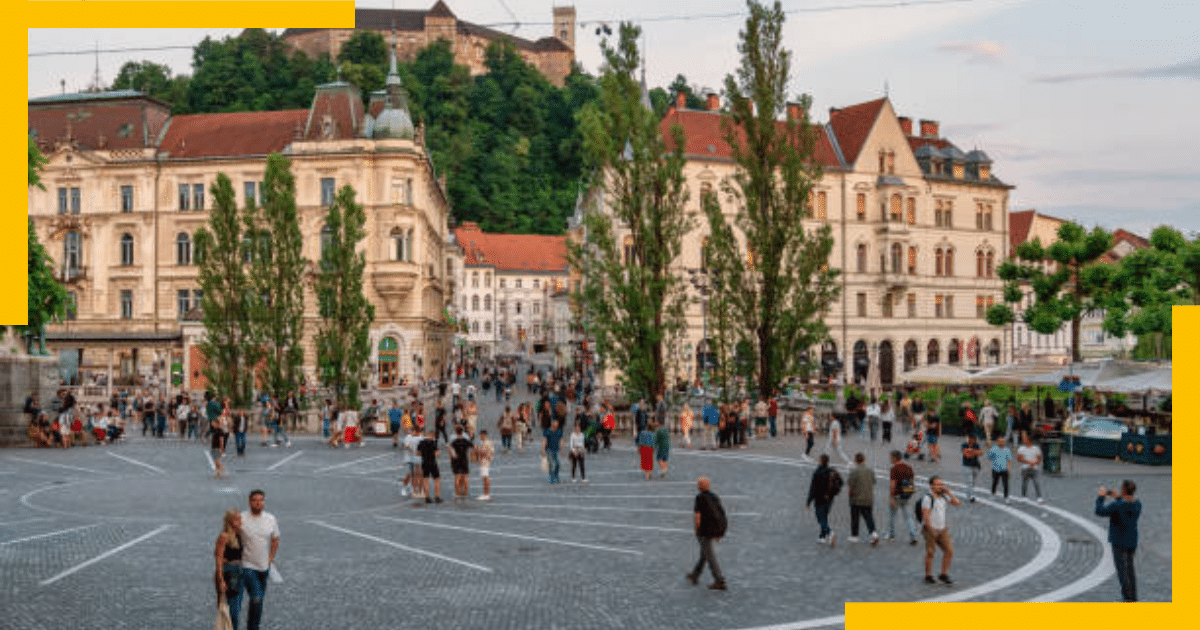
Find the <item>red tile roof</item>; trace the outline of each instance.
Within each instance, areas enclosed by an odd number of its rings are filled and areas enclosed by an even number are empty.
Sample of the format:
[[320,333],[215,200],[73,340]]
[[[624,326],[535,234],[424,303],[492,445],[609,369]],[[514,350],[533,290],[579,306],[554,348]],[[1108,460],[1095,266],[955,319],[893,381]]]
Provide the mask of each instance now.
[[303,109],[263,112],[214,113],[173,116],[158,150],[169,153],[171,158],[193,158],[250,155],[264,155],[281,150],[293,141],[298,126],[302,130],[310,110]]
[[566,254],[566,241],[564,236],[553,236],[518,234],[488,233],[481,231],[475,223],[467,222],[453,230],[457,242],[464,250],[464,265],[491,265],[501,271],[565,273],[567,267]]
[[835,134],[843,155],[848,165],[853,165],[856,161],[860,152],[886,101],[886,97],[831,111],[829,124]]
[[[728,160],[732,159],[732,149],[725,141],[721,122],[723,118],[720,112],[670,108],[660,123],[660,129],[669,149],[674,147],[670,128],[677,123],[683,128],[685,139],[684,155],[695,158],[712,158]],[[814,151],[817,162],[826,167],[839,167],[840,163],[822,126],[814,125],[814,131],[816,135]],[[734,131],[739,142],[745,142],[744,130],[738,128]],[[776,123],[782,130],[785,126],[784,121]]]
[[1122,229],[1118,229],[1113,232],[1113,237],[1114,245],[1123,241],[1128,242],[1136,248],[1141,249],[1145,249],[1150,247],[1150,240]]
[[312,108],[304,131],[306,140],[318,140],[325,139],[324,122],[327,115],[332,122],[329,138],[342,139],[357,137],[362,122],[364,111],[359,89],[348,83],[341,82],[318,86],[312,104]]
[[144,97],[133,97],[117,100],[82,100],[74,102],[48,103],[31,102],[28,111],[28,127],[36,136],[36,141],[45,149],[57,141],[66,139],[69,133],[80,148],[86,150],[105,149],[109,150],[141,148],[153,146],[169,115],[169,107],[164,103]]
[[1015,256],[1015,251],[1016,247],[1027,239],[1036,211],[1034,210],[1009,212],[1009,221],[1010,256]]
[[939,151],[954,145],[949,141],[943,138],[933,138],[918,136],[909,136],[907,139],[911,149],[915,152],[919,147],[926,145],[932,145]]

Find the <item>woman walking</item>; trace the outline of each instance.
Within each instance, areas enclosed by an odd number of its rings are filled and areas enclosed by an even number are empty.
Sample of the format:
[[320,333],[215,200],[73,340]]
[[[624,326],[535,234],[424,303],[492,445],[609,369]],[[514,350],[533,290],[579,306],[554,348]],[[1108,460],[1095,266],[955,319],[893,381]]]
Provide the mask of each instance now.
[[236,510],[230,509],[224,513],[222,530],[217,540],[214,553],[216,568],[214,579],[216,589],[219,617],[223,614],[230,619],[230,628],[236,627],[232,617],[238,611],[242,593],[242,525],[240,513]]
[[891,407],[891,400],[890,396],[885,396],[880,406],[880,420],[882,432],[882,442],[890,444],[892,435],[893,426],[896,418],[895,413]]
[[689,405],[685,402],[680,413],[680,420],[681,442],[684,447],[690,449],[691,442],[690,435],[694,420],[694,416]]
[[649,425],[643,427],[637,436],[636,442],[640,459],[640,467],[645,476],[645,480],[649,481],[653,471],[655,436],[650,430]]

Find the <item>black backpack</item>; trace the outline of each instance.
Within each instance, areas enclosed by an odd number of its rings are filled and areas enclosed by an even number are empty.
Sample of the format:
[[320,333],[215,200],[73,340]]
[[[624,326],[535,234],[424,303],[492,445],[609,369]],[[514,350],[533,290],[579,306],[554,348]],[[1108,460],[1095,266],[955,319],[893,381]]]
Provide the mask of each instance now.
[[712,495],[713,504],[715,508],[714,516],[714,537],[722,537],[726,534],[728,522],[726,514],[720,501],[716,495]]
[[837,470],[830,468],[828,480],[828,495],[830,499],[836,497],[840,492],[843,486],[843,480]]
[[915,515],[917,523],[923,523],[923,511],[922,507],[924,498],[927,497],[931,498],[930,504],[930,508],[932,511],[933,503],[933,499],[931,493],[926,493],[921,499],[916,502],[915,507]]

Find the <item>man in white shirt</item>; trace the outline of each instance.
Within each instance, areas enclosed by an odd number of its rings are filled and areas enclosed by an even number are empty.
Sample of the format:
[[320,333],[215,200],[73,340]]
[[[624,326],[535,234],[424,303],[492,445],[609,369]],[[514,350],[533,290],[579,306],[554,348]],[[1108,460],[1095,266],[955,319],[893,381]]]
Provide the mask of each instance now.
[[[260,626],[264,598],[271,565],[278,550],[280,535],[275,516],[264,511],[265,499],[265,492],[256,488],[249,494],[249,511],[242,511],[242,548],[243,582],[250,597],[247,622],[247,630],[258,630]],[[243,595],[240,591],[229,600],[230,615],[235,629],[237,626]]]
[[[413,496],[419,500],[423,498],[424,481],[420,465],[420,459],[417,453],[417,446],[424,439],[414,420],[409,435],[405,437],[404,442],[405,463],[407,464],[407,474],[404,478],[403,483],[411,485]],[[406,488],[402,487],[401,496],[407,496],[411,493]]]
[[943,552],[939,580],[948,586],[954,584],[948,574],[953,556],[953,549],[947,521],[947,504],[958,506],[962,503],[951,493],[938,475],[930,476],[930,493],[921,498],[920,507],[922,516],[923,532],[926,544],[926,550],[924,563],[926,584],[937,584],[932,575],[932,564],[938,546]]
[[826,450],[837,453],[843,460],[847,464],[851,463],[849,459],[842,447],[842,431],[841,424],[837,415],[834,415],[829,426],[829,433]]
[[1022,439],[1022,444],[1017,450],[1017,459],[1020,464],[1020,469],[1022,481],[1022,497],[1026,496],[1029,481],[1032,481],[1037,495],[1037,502],[1041,504],[1043,500],[1038,479],[1038,468],[1042,460],[1042,453],[1039,446],[1033,444],[1029,435],[1025,434]]
[[998,413],[995,407],[990,400],[985,400],[985,404],[980,413],[980,419],[985,431],[985,438],[986,444],[990,447],[992,440],[993,433]]

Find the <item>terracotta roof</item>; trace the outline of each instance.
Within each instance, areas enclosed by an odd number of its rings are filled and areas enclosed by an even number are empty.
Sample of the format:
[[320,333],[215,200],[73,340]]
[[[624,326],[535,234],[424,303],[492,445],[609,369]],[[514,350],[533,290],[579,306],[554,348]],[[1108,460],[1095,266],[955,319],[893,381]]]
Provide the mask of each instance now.
[[297,125],[302,129],[310,110],[304,109],[263,112],[215,113],[176,116],[172,118],[159,146],[160,151],[169,153],[171,158],[192,158],[247,155],[264,155],[281,150],[293,141]]
[[1034,210],[1009,212],[1009,221],[1010,256],[1014,256],[1016,247],[1027,239],[1036,211]]
[[332,123],[329,137],[335,139],[353,138],[358,135],[364,112],[359,89],[349,83],[337,82],[318,86],[313,101],[304,129],[304,139],[309,140],[325,139],[324,122],[327,115]]
[[453,230],[456,242],[464,249],[464,265],[491,265],[501,271],[552,272],[563,273],[567,270],[566,251],[566,241],[564,236],[554,236],[519,234],[488,233],[481,231],[476,223],[466,222]]
[[100,93],[90,100],[87,94],[66,96],[54,99],[30,99],[28,113],[28,129],[42,147],[46,147],[67,137],[68,131],[81,149],[129,149],[153,146],[169,115],[169,104],[130,91],[119,95]]
[[887,99],[886,97],[831,111],[829,123],[836,137],[848,165],[854,165],[865,142]]
[[1113,238],[1114,244],[1124,241],[1128,242],[1136,248],[1141,249],[1145,249],[1150,247],[1150,241],[1140,236],[1127,231],[1123,229],[1118,229],[1113,232]]
[[[685,139],[684,155],[696,158],[732,159],[732,148],[725,142],[721,122],[723,117],[720,112],[670,108],[660,123],[660,128],[669,149],[674,147],[670,128],[677,123],[683,128]],[[814,151],[817,160],[823,167],[840,167],[840,162],[822,126],[814,124],[813,129],[816,135]],[[740,143],[745,141],[744,132],[739,128],[734,131]],[[787,124],[781,121],[776,123],[782,130]]]
[[920,136],[909,136],[907,139],[911,149],[915,152],[919,148],[926,145],[931,145],[940,151],[952,146],[954,146],[951,142],[943,138],[932,138]]
[[452,18],[456,17],[444,2],[443,0],[438,0],[434,6],[428,11],[428,15],[435,17],[447,17]]

